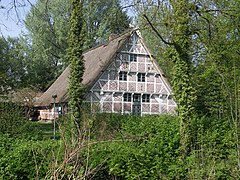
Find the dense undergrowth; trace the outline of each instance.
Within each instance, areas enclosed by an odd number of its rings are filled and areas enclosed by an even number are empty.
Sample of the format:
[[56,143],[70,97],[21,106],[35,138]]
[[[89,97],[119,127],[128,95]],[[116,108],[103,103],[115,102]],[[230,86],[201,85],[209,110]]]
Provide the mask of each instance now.
[[[50,179],[57,174],[58,179],[78,178],[95,179],[238,179],[237,154],[233,130],[227,120],[221,119],[202,117],[204,118],[195,118],[192,129],[193,135],[191,152],[184,161],[179,153],[179,122],[176,116],[163,115],[155,116],[143,116],[145,117],[111,114],[99,114],[91,119],[91,123],[88,130],[87,140],[81,145],[75,145],[71,150],[71,145],[63,133],[60,137],[60,139],[55,141],[44,135],[38,122],[26,122],[22,116],[16,112],[18,110],[12,110],[11,114],[1,111],[0,161],[0,179]],[[15,126],[10,124],[9,120],[20,122]],[[65,122],[58,125],[63,129],[66,119],[58,122]],[[76,161],[79,161],[81,166],[76,166]]]

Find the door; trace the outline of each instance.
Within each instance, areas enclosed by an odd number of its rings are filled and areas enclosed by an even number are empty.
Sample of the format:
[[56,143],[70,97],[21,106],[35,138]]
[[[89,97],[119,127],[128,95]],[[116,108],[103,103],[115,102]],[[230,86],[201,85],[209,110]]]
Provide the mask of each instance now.
[[132,114],[138,115],[141,115],[141,94],[134,94],[133,97]]

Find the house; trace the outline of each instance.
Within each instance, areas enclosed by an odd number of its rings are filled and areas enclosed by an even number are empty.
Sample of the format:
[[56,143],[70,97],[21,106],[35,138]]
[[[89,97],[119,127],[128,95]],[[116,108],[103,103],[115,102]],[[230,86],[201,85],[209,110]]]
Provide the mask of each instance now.
[[[118,36],[111,36],[108,43],[97,46],[83,53],[83,55],[85,62],[85,72],[84,72],[82,84],[88,88],[85,97],[85,102],[89,103],[92,112],[97,111],[110,113],[133,114],[137,114],[141,115],[148,114],[175,113],[176,105],[175,101],[172,98],[172,90],[160,67],[146,46],[138,30],[136,29],[131,29]],[[63,73],[58,78],[39,99],[37,105],[40,109],[40,115],[42,119],[53,119],[54,116],[58,116],[59,113],[53,114],[53,105],[56,105],[58,112],[62,113],[68,110],[67,104],[68,100],[67,91],[69,83],[69,79],[68,78],[70,69],[68,66]]]

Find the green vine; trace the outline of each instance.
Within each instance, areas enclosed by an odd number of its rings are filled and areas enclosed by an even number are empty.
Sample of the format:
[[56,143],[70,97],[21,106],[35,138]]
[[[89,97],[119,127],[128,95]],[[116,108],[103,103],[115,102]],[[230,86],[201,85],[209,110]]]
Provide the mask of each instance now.
[[70,19],[70,27],[68,40],[69,44],[69,47],[67,53],[68,59],[70,63],[70,75],[69,96],[69,103],[73,120],[79,123],[80,122],[81,114],[81,105],[83,97],[84,91],[84,87],[81,82],[82,82],[82,79],[84,71],[84,62],[82,54],[83,52],[84,37],[83,26],[83,8],[82,1],[78,0],[71,0],[72,9],[72,13]]
[[188,10],[189,4],[188,0],[183,0],[179,1],[171,2],[175,11],[175,19],[176,25],[174,29],[174,48],[172,57],[174,61],[173,83],[173,87],[178,105],[178,111],[180,123],[181,150],[183,157],[186,157],[190,151],[192,135],[191,130],[191,123],[193,119],[194,111],[194,102],[196,98],[195,92],[191,78],[192,78],[191,71],[192,66],[190,54],[191,38],[189,35],[189,19]]

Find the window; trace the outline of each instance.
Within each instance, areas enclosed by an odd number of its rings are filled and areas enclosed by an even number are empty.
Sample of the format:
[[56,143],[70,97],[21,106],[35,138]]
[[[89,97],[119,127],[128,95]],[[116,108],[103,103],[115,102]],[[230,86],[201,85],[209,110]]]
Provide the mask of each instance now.
[[123,71],[119,72],[119,80],[126,81],[127,81],[127,72],[121,72]]
[[133,97],[133,102],[141,102],[141,94],[134,94]]
[[143,94],[142,97],[142,102],[150,102],[150,95],[148,94]]
[[130,62],[137,62],[137,55],[135,54],[130,54]]
[[131,102],[131,93],[126,93],[122,96],[124,97],[124,102]]
[[138,73],[138,82],[145,82],[145,73]]

